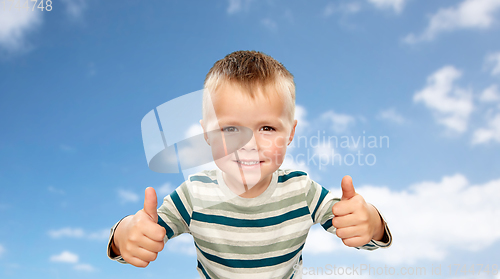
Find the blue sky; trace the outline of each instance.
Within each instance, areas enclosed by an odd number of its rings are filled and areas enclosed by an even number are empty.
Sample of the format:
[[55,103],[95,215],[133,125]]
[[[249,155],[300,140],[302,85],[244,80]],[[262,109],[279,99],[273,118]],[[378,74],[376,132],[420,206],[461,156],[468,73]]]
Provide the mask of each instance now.
[[[314,180],[339,194],[341,177],[352,175],[356,190],[380,209],[387,219],[394,237],[394,245],[389,249],[370,252],[344,247],[339,239],[317,227],[312,228],[304,253],[304,266],[310,270],[330,264],[343,267],[362,264],[380,267],[387,265],[396,268],[425,267],[429,277],[432,267],[442,265],[442,278],[469,278],[473,273],[450,275],[449,264],[475,265],[499,265],[500,215],[500,36],[500,0],[423,1],[407,0],[295,1],[256,1],[246,0],[182,2],[176,1],[136,1],[54,0],[51,11],[16,10],[0,7],[0,198],[0,278],[151,278],[161,276],[176,278],[197,278],[194,250],[190,236],[182,236],[168,243],[155,262],[143,270],[108,260],[105,252],[109,228],[122,217],[141,210],[145,187],[153,186],[161,199],[183,181],[183,174],[159,174],[148,169],[141,134],[141,120],[152,109],[172,99],[201,89],[206,74],[215,61],[236,50],[259,50],[279,60],[294,74],[297,87],[298,135],[308,142],[291,148],[286,166],[307,170]],[[389,138],[389,146],[354,146],[357,139],[370,138]],[[339,144],[310,141],[318,134],[339,139]],[[342,162],[331,163],[332,152],[341,156]],[[377,277],[366,273],[346,278],[368,278]],[[483,272],[478,278],[500,278]],[[309,161],[297,160],[308,155],[318,155]],[[305,278],[330,278],[316,273]],[[342,136],[351,140],[341,147]],[[191,125],[177,133],[188,134]]]

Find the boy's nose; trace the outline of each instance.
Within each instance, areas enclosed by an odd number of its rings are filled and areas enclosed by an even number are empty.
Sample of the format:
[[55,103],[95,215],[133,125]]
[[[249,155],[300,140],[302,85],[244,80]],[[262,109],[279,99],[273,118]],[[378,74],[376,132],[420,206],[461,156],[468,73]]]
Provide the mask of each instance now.
[[257,150],[257,146],[255,136],[256,135],[252,134],[252,138],[244,145],[239,149],[241,150],[250,151]]

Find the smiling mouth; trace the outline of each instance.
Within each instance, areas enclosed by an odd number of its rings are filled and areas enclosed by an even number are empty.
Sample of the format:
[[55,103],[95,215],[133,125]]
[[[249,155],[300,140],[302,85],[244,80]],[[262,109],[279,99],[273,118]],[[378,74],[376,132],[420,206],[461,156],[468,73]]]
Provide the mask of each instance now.
[[236,162],[239,164],[246,166],[252,166],[260,164],[263,161],[245,161],[237,160]]

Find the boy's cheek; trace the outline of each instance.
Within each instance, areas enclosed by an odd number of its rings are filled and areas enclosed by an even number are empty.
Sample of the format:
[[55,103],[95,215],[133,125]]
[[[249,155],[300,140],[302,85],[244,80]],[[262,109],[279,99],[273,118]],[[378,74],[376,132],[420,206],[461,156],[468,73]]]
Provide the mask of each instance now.
[[275,148],[270,148],[268,149],[263,153],[266,159],[267,160],[273,164],[277,166],[279,166],[283,163],[286,153],[286,148],[282,148],[274,147]]
[[239,172],[235,173],[234,173],[236,165],[233,165],[233,163],[232,159],[230,155],[226,156],[220,157],[219,158],[214,160],[215,163],[218,168],[227,174],[238,175],[239,175]]
[[281,136],[278,141],[276,146],[278,147],[276,148],[284,149],[283,153],[284,152],[286,152],[286,148],[288,145],[288,138],[284,136]]
[[288,142],[288,138],[287,138],[283,135],[277,135],[273,136],[265,135],[263,136],[262,136],[259,142],[259,146],[264,149],[279,149],[286,148]]
[[226,156],[227,149],[226,149],[224,144],[220,138],[212,138],[210,142],[210,146],[212,151],[212,153],[214,160],[216,160],[225,156]]

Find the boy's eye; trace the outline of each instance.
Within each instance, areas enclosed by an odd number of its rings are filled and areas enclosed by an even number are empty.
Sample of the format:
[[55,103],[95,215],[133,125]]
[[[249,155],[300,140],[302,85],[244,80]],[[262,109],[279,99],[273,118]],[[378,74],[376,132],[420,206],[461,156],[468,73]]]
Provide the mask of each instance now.
[[274,131],[276,130],[272,127],[268,126],[265,126],[261,128],[261,131],[265,131],[267,132]]
[[230,133],[233,132],[237,132],[239,131],[237,127],[231,126],[227,127],[222,128],[223,133],[224,132],[228,132]]

